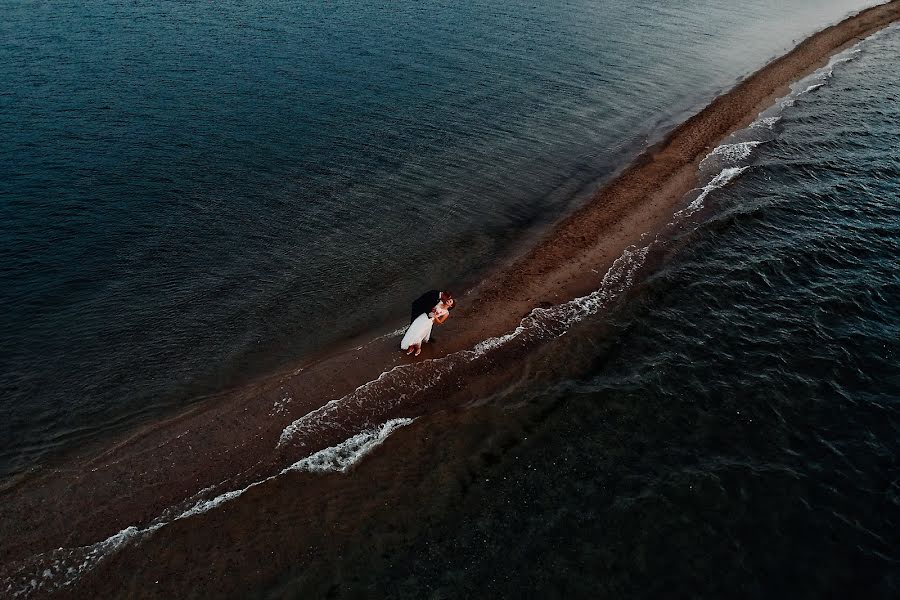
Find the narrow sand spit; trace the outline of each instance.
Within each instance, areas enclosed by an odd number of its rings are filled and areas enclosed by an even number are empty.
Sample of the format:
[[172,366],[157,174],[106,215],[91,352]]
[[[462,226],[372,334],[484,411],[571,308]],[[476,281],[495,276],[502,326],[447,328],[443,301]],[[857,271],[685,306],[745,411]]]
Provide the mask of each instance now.
[[[287,425],[339,398],[350,397],[360,406],[367,400],[353,392],[396,366],[409,363],[396,349],[397,339],[389,337],[330,351],[298,368],[204,401],[186,412],[97,447],[92,447],[62,458],[39,473],[8,483],[0,492],[0,583],[18,572],[35,556],[58,548],[84,547],[107,539],[130,526],[146,527],[230,489],[239,489],[277,473],[284,466],[344,438],[357,427],[371,426],[364,414],[354,416],[328,415],[330,428],[284,442],[282,434]],[[684,202],[685,194],[697,186],[699,162],[728,134],[749,124],[794,82],[824,64],[830,56],[900,18],[900,0],[895,0],[857,14],[808,38],[788,54],[768,64],[671,132],[663,141],[647,151],[581,208],[561,222],[526,254],[464,296],[452,320],[437,332],[441,343],[424,351],[421,360],[460,357],[481,342],[514,330],[524,315],[537,306],[556,305],[597,289],[598,273],[605,273],[622,252],[646,234],[662,229]],[[503,364],[460,371],[433,387],[427,396],[404,390],[402,376],[381,392],[407,401],[385,409],[378,418],[412,417],[452,405],[448,400],[459,389],[472,388],[481,393],[502,382]]]

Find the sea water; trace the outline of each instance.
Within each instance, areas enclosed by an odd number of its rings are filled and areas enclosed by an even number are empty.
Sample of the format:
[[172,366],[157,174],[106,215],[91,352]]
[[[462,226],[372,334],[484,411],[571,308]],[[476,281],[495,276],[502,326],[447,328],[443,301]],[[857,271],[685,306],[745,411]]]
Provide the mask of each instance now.
[[467,491],[441,519],[423,524],[415,543],[392,548],[353,583],[337,582],[343,590],[364,589],[397,597],[583,597],[896,598],[900,592],[897,538],[900,498],[897,446],[900,427],[900,157],[900,28],[894,27],[865,42],[773,117],[758,122],[772,133],[741,158],[744,170],[726,186],[712,190],[694,210],[683,213],[682,228],[651,252],[639,283],[614,311],[585,320],[522,367],[527,376],[490,402],[509,408],[492,426],[522,433],[510,450],[477,466],[482,447],[460,458]]
[[873,1],[737,2],[541,2],[399,2],[140,4],[107,2],[3,3],[0,12],[0,474],[35,466],[47,450],[70,448],[297,360],[336,341],[399,321],[411,297],[430,287],[456,288],[472,282],[580,201],[585,193],[632,158],[641,147],[803,37]]
[[[423,526],[412,544],[389,548],[380,556],[347,556],[356,584],[397,597],[431,594],[511,596],[520,594],[648,597],[694,595],[746,597],[856,595],[891,598],[897,595],[895,530],[900,511],[895,455],[900,395],[900,284],[895,271],[900,242],[900,158],[895,149],[899,127],[900,29],[894,27],[842,54],[742,132],[712,152],[702,166],[702,187],[687,198],[667,234],[626,256],[627,282],[604,311],[577,310],[563,325],[565,334],[530,356],[516,385],[483,402],[508,409],[493,426],[529,432],[511,451],[471,470],[480,450],[446,459],[464,463],[469,489],[447,515],[417,525],[414,515],[403,516],[408,530]],[[416,427],[409,419],[394,419],[293,463],[287,470],[344,473],[399,428]],[[58,550],[54,569],[65,567],[68,554],[85,570],[126,546],[140,552],[141,537],[169,524],[162,517],[141,530],[132,526],[90,547]],[[189,518],[235,501],[257,482],[198,502],[170,518]],[[42,568],[53,585],[65,584],[67,574]],[[503,337],[480,349],[488,353],[512,340]]]

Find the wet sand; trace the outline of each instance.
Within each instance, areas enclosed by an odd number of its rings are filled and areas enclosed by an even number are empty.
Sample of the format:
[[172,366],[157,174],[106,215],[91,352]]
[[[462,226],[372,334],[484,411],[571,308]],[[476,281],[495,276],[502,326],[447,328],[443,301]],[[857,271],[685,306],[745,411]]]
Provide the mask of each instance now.
[[[413,515],[416,500],[408,490],[427,489],[441,456],[489,434],[476,424],[466,430],[444,422],[475,419],[454,408],[503,384],[513,373],[517,353],[530,351],[528,345],[511,348],[486,361],[466,362],[466,355],[452,358],[480,341],[509,332],[535,306],[555,305],[597,289],[601,276],[625,248],[665,226],[697,183],[698,163],[724,136],[746,125],[788,90],[786,86],[824,64],[831,55],[900,18],[900,2],[896,1],[860,13],[807,39],[791,52],[761,69],[673,131],[550,232],[526,254],[460,298],[460,305],[446,325],[435,329],[439,344],[428,346],[411,370],[364,403],[351,403],[328,419],[328,426],[311,430],[279,445],[282,430],[294,420],[352,391],[396,366],[414,362],[397,352],[398,335],[333,350],[296,368],[210,399],[182,414],[141,429],[105,448],[91,447],[65,457],[36,474],[7,484],[0,492],[0,581],[18,572],[28,558],[55,548],[84,546],[100,541],[131,525],[146,525],[173,507],[191,507],[200,489],[216,486],[213,493],[242,488],[319,449],[333,445],[365,427],[396,417],[424,417],[416,425],[396,433],[351,476],[295,474],[275,479],[208,513],[173,523],[145,538],[138,548],[112,555],[68,589],[75,595],[110,595],[128,571],[132,594],[170,596],[183,578],[207,577],[194,585],[195,594],[241,594],[285,571],[286,565],[310,564],[314,556],[335,556],[366,522],[386,524],[385,504],[407,502]],[[426,376],[432,358],[454,359],[453,371],[425,391],[403,390],[403,382]],[[250,539],[257,547],[251,560],[241,555]],[[407,466],[398,469],[396,456],[413,457]],[[169,583],[157,589],[149,586],[161,576]],[[217,556],[220,564],[199,567]],[[275,555],[265,560],[260,545]],[[440,445],[434,442],[437,431],[444,431]]]

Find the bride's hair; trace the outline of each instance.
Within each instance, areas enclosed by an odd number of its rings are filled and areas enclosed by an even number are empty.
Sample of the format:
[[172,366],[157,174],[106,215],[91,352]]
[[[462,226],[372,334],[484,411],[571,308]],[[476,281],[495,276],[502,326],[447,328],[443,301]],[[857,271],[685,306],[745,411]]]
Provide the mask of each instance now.
[[448,311],[453,309],[456,305],[455,300],[451,297],[449,297],[445,299],[442,298],[440,301],[441,304],[445,306]]

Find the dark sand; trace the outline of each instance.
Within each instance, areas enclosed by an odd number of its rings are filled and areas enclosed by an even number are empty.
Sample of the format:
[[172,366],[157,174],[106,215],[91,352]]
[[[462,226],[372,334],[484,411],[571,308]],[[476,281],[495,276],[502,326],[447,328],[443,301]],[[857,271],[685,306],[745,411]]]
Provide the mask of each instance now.
[[[351,578],[333,561],[351,544],[365,539],[402,541],[405,521],[417,519],[417,490],[450,489],[429,511],[447,510],[462,493],[459,487],[460,465],[450,477],[440,465],[474,445],[499,456],[516,441],[492,438],[487,409],[456,411],[464,401],[498,388],[514,370],[516,350],[457,369],[426,394],[418,393],[375,414],[362,410],[343,414],[333,426],[276,449],[282,429],[300,416],[350,392],[394,366],[411,362],[397,351],[398,336],[333,351],[290,372],[277,375],[208,400],[187,412],[121,438],[113,446],[86,448],[33,475],[8,483],[0,492],[0,581],[18,571],[24,559],[51,549],[93,544],[131,525],[144,525],[204,487],[225,483],[215,493],[244,487],[321,448],[337,443],[368,423],[400,416],[426,416],[414,426],[399,431],[349,475],[293,474],[279,477],[210,512],[169,525],[107,559],[67,590],[76,596],[103,597],[122,594],[121,585],[134,595],[172,597],[193,589],[196,596],[236,595],[274,583],[281,572],[312,567],[305,591],[324,592],[327,581]],[[900,18],[900,0],[864,11],[807,39],[791,52],[761,69],[669,134],[513,264],[465,295],[449,323],[436,331],[441,344],[427,347],[417,362],[427,371],[425,359],[445,356],[511,330],[535,306],[560,303],[597,289],[600,273],[645,233],[661,230],[697,183],[698,163],[724,136],[746,125],[787,91],[787,86],[825,63],[830,56]],[[279,410],[275,404],[287,396],[291,399]]]

